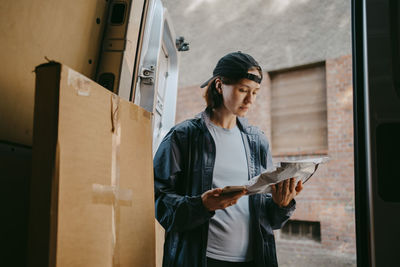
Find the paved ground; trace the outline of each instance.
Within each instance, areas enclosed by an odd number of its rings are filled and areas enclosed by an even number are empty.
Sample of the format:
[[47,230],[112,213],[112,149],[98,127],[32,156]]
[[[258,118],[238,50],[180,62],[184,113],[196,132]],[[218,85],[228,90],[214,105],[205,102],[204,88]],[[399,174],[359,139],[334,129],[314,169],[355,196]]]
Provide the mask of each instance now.
[[330,253],[324,253],[318,252],[310,254],[304,255],[295,254],[283,251],[278,248],[277,252],[278,262],[280,267],[325,267],[345,267],[349,266],[352,267],[356,267],[356,258],[346,255],[341,255]]

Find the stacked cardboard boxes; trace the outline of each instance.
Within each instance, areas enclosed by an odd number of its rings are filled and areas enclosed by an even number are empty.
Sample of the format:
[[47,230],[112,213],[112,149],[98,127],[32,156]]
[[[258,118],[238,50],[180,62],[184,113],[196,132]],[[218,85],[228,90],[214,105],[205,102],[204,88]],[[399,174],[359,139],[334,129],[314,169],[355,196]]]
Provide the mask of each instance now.
[[28,266],[97,266],[155,266],[154,186],[153,188],[151,114],[143,109],[116,96],[99,85],[64,65],[54,62],[36,67],[36,83],[33,150],[33,173],[31,183],[28,258]]

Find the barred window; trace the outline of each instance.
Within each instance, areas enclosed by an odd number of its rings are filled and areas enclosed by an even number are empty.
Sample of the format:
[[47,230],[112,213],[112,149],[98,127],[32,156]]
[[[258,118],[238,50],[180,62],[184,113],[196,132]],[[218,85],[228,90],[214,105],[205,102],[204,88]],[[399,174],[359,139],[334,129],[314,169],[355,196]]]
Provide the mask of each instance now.
[[295,220],[289,220],[284,226],[281,230],[281,238],[286,239],[306,239],[318,241],[321,241],[321,233],[320,222],[305,221]]
[[326,153],[327,148],[327,114],[325,64],[319,63],[311,66],[270,73],[271,81],[271,126],[272,134],[271,138],[272,150],[274,156],[285,156],[290,155],[315,153],[320,154]]

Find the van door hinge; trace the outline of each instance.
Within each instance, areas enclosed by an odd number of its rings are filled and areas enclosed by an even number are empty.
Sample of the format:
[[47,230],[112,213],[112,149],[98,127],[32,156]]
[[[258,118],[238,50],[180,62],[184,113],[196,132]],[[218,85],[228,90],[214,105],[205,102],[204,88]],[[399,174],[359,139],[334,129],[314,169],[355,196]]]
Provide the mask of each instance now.
[[139,77],[142,79],[143,83],[149,85],[153,85],[154,83],[154,71],[155,69],[153,65],[152,65],[147,68],[146,67],[142,67]]

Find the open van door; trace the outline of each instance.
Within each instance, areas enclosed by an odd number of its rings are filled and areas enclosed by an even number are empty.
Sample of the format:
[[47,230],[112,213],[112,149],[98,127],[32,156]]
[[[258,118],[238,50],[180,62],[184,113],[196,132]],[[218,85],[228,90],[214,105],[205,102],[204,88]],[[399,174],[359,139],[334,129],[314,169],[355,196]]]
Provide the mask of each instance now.
[[[146,25],[142,42],[142,50],[138,59],[137,70],[138,72],[137,79],[134,84],[134,103],[153,113],[153,120],[152,124],[153,132],[153,155],[154,155],[162,139],[175,123],[175,118],[178,78],[178,52],[176,46],[176,37],[167,10],[163,6],[160,0],[150,1],[146,22]],[[162,266],[164,235],[164,231],[160,224],[156,221],[156,266]]]
[[165,134],[174,125],[175,117],[178,76],[178,51],[176,47],[176,37],[167,11],[160,0],[115,0],[110,2],[109,11],[96,78],[98,83],[122,97],[129,100],[153,113],[153,153],[154,153]]
[[[185,44],[183,51],[188,49],[187,43],[183,43],[183,37],[177,41],[168,12],[160,0],[140,0],[132,2],[131,0],[116,0],[110,3],[108,23],[104,36],[103,49],[97,77],[100,84],[122,97],[131,101],[147,110],[153,114],[152,124],[153,144],[152,149],[154,155],[162,139],[175,123],[175,118],[178,78],[178,53],[177,46]],[[164,235],[164,230],[156,221],[156,258],[157,266],[161,266],[162,262]],[[142,17],[140,27],[134,17],[141,13]],[[124,10],[131,10],[129,14],[123,14]]]
[[176,105],[178,76],[178,52],[176,47],[175,34],[167,10],[163,6],[160,0],[150,2],[143,40],[143,44],[138,65],[138,78],[135,85],[134,99],[134,103],[153,113],[153,155],[157,149],[160,142],[170,128],[174,125]]

